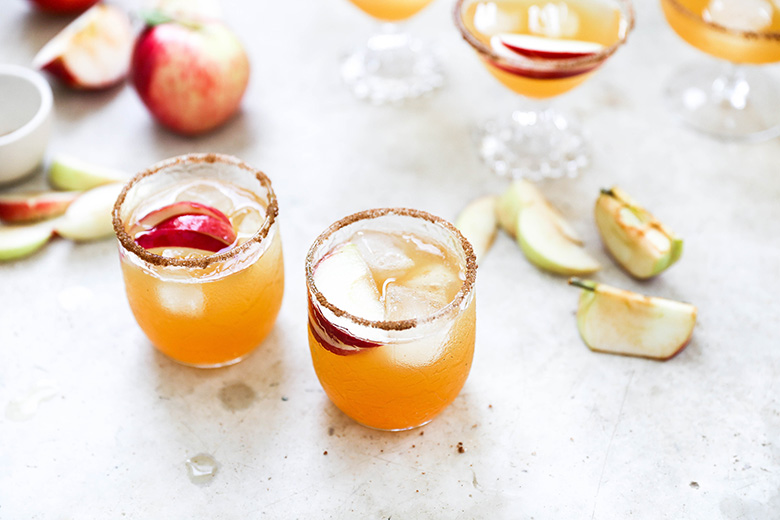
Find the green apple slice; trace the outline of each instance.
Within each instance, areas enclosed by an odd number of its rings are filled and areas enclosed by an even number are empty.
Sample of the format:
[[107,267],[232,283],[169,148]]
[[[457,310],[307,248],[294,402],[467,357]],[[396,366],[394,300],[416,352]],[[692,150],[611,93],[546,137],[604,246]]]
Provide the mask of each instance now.
[[650,297],[595,282],[572,278],[569,283],[583,289],[579,302],[577,321],[579,332],[584,342],[591,350],[603,352],[665,360],[678,354],[689,343],[696,322],[697,308],[691,304],[655,297]]
[[77,241],[85,241],[101,239],[113,235],[112,212],[114,204],[123,186],[120,182],[94,188],[85,192],[70,204],[64,215],[56,225],[56,232],[62,237]]
[[368,265],[361,255],[356,245],[348,243],[338,247],[319,262],[314,271],[314,284],[329,302],[339,309],[368,320],[377,321],[384,319],[384,306],[381,301],[378,289]]
[[496,203],[496,215],[499,226],[512,237],[516,237],[516,231],[517,217],[521,209],[536,204],[546,202],[544,197],[535,185],[528,181],[523,179],[512,182],[509,187],[498,199]]
[[576,275],[593,273],[601,268],[600,264],[584,250],[580,241],[572,237],[564,225],[565,221],[553,210],[545,205],[533,205],[520,211],[518,215],[517,226],[517,240],[520,247],[530,262],[542,269],[563,275]]
[[56,220],[50,220],[30,225],[24,225],[6,226],[0,227],[0,261],[13,260],[28,256],[41,248],[49,241],[53,234]]
[[472,245],[478,264],[490,248],[495,238],[498,226],[496,207],[498,196],[485,196],[476,199],[467,205],[457,217],[455,225]]
[[81,191],[88,190],[106,184],[126,181],[128,177],[125,173],[107,168],[90,164],[75,158],[67,156],[57,156],[53,160],[49,170],[49,182],[55,188],[60,190]]
[[595,219],[605,247],[621,267],[634,277],[641,279],[647,279],[660,273],[676,262],[681,257],[683,241],[621,189],[614,187],[609,190],[603,190],[595,205]]

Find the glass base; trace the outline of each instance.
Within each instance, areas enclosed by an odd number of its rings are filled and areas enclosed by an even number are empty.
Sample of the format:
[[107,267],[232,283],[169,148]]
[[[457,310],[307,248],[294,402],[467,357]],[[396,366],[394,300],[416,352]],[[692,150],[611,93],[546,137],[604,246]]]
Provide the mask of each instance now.
[[169,359],[180,365],[200,369],[213,369],[222,368],[234,365],[244,360],[254,352],[254,349],[236,358],[217,363],[208,364],[192,363],[186,362],[172,357],[159,349],[156,350]]
[[396,33],[389,29],[385,32],[371,37],[365,46],[348,56],[341,65],[341,73],[345,82],[357,97],[375,104],[393,103],[420,96],[443,86],[444,78],[440,65],[433,52],[419,40],[405,33]]
[[687,125],[701,132],[720,139],[732,141],[761,141],[780,136],[780,83],[775,82],[769,74],[759,69],[733,65],[725,62],[706,62],[695,63],[678,70],[667,84],[665,92],[666,103],[677,118]]
[[538,180],[546,178],[576,177],[580,170],[589,164],[589,147],[579,129],[579,125],[569,116],[565,116],[551,108],[517,110],[506,117],[484,122],[479,126],[474,135],[481,159],[498,175],[504,177]]

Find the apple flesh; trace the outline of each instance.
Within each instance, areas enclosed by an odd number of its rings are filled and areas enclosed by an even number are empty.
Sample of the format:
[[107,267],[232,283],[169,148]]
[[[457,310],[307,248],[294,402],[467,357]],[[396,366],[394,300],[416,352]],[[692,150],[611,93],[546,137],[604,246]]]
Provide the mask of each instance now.
[[230,246],[236,239],[236,233],[229,221],[227,222],[209,215],[178,215],[161,222],[150,230],[139,233],[134,237],[137,244],[146,249],[151,249],[163,247],[183,247],[193,249],[197,249],[214,252],[218,252]]
[[577,40],[550,38],[519,34],[501,34],[496,36],[501,45],[513,52],[529,58],[550,59],[568,59],[585,57],[594,55],[603,50],[604,46],[598,43]]
[[100,0],[30,0],[31,3],[38,9],[45,12],[59,14],[79,13],[89,8],[98,2]]
[[[368,320],[375,321],[383,320],[385,312],[378,289],[368,265],[361,255],[356,245],[348,243],[341,245],[320,260],[314,271],[314,285],[319,291],[332,305],[341,310]],[[327,320],[315,304],[310,301],[310,312],[309,327],[316,341],[329,351],[338,355],[358,354],[362,349],[378,347],[382,344],[357,337],[345,329]]]
[[640,279],[647,279],[657,275],[675,263],[681,256],[683,243],[681,239],[661,223],[627,194],[617,187],[607,190],[603,190],[595,205],[595,219],[605,247],[620,266],[633,276]]
[[547,60],[548,67],[539,67],[538,60],[534,63],[534,59],[514,51],[504,44],[500,35],[494,35],[490,41],[491,48],[503,61],[488,60],[491,65],[511,74],[534,79],[554,80],[577,76],[592,71],[601,64],[589,62],[579,67],[568,67],[562,68],[550,67],[549,64],[553,64],[556,60]]
[[515,238],[528,260],[539,268],[561,275],[579,275],[592,273],[600,269],[601,265],[585,251],[581,240],[573,228],[532,183],[524,180],[514,182],[499,199],[496,208],[496,213],[499,225]]
[[477,199],[468,204],[456,219],[455,225],[472,245],[478,264],[490,248],[494,240],[498,227],[496,208],[498,196],[485,196]]
[[120,8],[112,5],[99,4],[91,8],[70,24],[45,45],[34,58],[33,66],[48,72],[70,87],[88,90],[96,90],[108,88],[117,84],[124,80],[128,73],[134,36],[130,19],[126,12]]
[[0,195],[0,219],[8,223],[25,223],[43,220],[62,215],[70,204],[82,193],[78,191],[69,192],[45,192],[30,194],[16,194]]
[[85,162],[75,158],[61,155],[54,158],[51,164],[48,174],[48,180],[51,186],[58,190],[85,191],[102,185],[125,181],[128,177],[125,173]]
[[65,238],[77,241],[85,241],[96,240],[113,235],[112,212],[114,204],[123,186],[120,182],[97,187],[85,192],[70,204],[63,217],[59,219],[55,227],[56,233]]
[[578,330],[583,340],[590,349],[596,351],[665,360],[671,358],[684,349],[691,339],[697,316],[697,308],[691,304],[655,297],[650,297],[587,280],[571,279],[570,284],[582,288],[577,315]]
[[54,228],[56,224],[56,220],[50,220],[34,224],[26,225],[4,226],[0,227],[0,261],[5,261],[18,259],[30,255],[44,246],[54,234]]
[[241,44],[234,34],[221,22],[214,20],[205,20],[198,22],[184,24],[169,22],[147,27],[138,38],[132,56],[130,76],[134,87],[145,106],[159,123],[173,131],[185,135],[197,135],[213,129],[225,123],[238,109],[249,80],[249,61]]
[[221,221],[231,227],[230,219],[222,212],[217,209],[198,202],[186,201],[179,201],[153,211],[143,217],[134,225],[129,228],[128,233],[134,236],[140,232],[149,230],[174,217],[185,215],[199,215],[208,216]]

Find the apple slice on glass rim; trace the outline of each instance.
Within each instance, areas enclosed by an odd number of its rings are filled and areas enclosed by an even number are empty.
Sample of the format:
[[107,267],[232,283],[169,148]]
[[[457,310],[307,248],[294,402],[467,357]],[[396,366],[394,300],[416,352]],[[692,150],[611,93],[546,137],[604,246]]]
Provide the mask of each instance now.
[[550,60],[580,58],[594,55],[606,48],[602,44],[579,40],[551,38],[520,34],[504,33],[491,37],[491,47],[504,56],[508,56],[505,52],[499,51],[502,47],[512,52],[529,58],[546,59]]
[[138,245],[148,250],[159,248],[171,247],[195,249],[217,253],[235,243],[237,234],[229,218],[221,211],[201,203],[186,201],[180,201],[155,210],[138,220],[128,231]]
[[697,308],[691,304],[655,297],[650,297],[591,281],[572,278],[569,283],[582,289],[577,314],[577,324],[582,339],[589,348],[595,351],[664,360],[669,359],[684,349],[691,339],[697,316]]
[[122,8],[112,5],[97,4],[67,26],[43,47],[33,59],[33,66],[47,71],[69,86],[80,89],[93,90],[108,88],[123,81],[128,74],[134,38],[134,33],[129,16]]
[[[384,306],[381,301],[379,292],[369,267],[354,244],[347,243],[341,245],[320,260],[315,268],[313,277],[315,287],[334,307],[371,321],[384,320]],[[309,301],[310,313],[309,325],[312,335],[324,348],[337,355],[346,355],[358,353],[363,349],[377,347],[382,344],[360,338],[327,319],[314,301]]]

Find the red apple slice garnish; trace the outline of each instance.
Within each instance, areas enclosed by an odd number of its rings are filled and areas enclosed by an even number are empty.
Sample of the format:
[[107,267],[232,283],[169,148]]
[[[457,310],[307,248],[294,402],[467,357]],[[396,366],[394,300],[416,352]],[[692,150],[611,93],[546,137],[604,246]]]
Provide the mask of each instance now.
[[143,231],[135,236],[136,243],[146,249],[150,249],[162,247],[182,247],[218,252],[232,244],[236,239],[236,233],[231,224],[211,215],[197,215],[187,214],[174,216],[160,223],[148,231]]
[[364,349],[379,347],[381,343],[374,342],[360,338],[351,333],[345,329],[328,321],[322,313],[310,299],[309,302],[309,326],[312,334],[320,345],[327,350],[338,355],[348,355],[357,353]]
[[605,47],[599,43],[577,40],[548,38],[529,35],[515,34],[501,34],[494,36],[491,40],[491,46],[495,49],[502,46],[517,54],[530,58],[551,59],[567,59],[578,58],[595,55]]
[[78,191],[68,192],[45,192],[21,194],[14,194],[0,195],[0,219],[8,223],[24,223],[36,221],[62,215],[70,204],[82,193]]
[[71,23],[44,46],[33,59],[33,66],[45,70],[73,88],[92,90],[108,88],[122,81],[128,74],[134,39],[134,34],[129,16],[123,9],[112,5],[98,4],[87,11]]
[[201,203],[189,201],[180,201],[160,208],[149,213],[143,217],[134,225],[128,231],[132,236],[143,231],[148,231],[163,222],[174,217],[182,215],[206,215],[220,220],[228,225],[231,225],[229,218],[219,210]]

